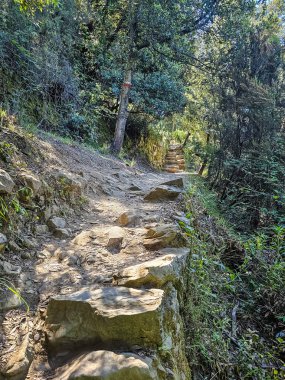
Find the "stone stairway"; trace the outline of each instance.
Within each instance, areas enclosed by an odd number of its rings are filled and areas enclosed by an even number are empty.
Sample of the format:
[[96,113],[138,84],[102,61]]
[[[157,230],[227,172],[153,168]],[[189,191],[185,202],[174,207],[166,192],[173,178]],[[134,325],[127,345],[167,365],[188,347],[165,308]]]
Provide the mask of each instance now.
[[[185,240],[172,225],[159,225],[148,230],[143,244],[150,249],[160,247],[157,258],[124,269],[113,274],[113,284],[106,286],[95,285],[82,288],[78,291],[51,297],[47,307],[45,322],[45,331],[48,352],[53,361],[63,358],[52,379],[67,380],[93,379],[102,380],[190,380],[191,376],[185,353],[184,325],[180,314],[181,302],[186,290],[184,280],[189,254],[189,248],[185,247]],[[184,181],[175,180],[152,189],[144,198],[146,202],[173,200],[173,193],[177,197],[182,190],[178,188]],[[79,353],[74,358],[69,356],[74,352]]]
[[185,160],[182,145],[173,144],[169,146],[169,149],[166,155],[165,160],[164,170],[171,173],[177,173],[185,170]]

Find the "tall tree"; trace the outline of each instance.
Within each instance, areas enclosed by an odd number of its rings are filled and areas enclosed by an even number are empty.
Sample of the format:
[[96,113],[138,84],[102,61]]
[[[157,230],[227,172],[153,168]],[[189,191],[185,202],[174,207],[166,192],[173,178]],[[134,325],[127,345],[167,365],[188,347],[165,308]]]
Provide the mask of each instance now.
[[194,1],[183,1],[179,0],[173,1],[154,0],[150,1],[141,0],[137,2],[130,2],[129,7],[129,16],[127,20],[127,49],[123,49],[129,53],[127,55],[126,72],[120,95],[120,104],[117,118],[115,134],[113,145],[113,150],[118,153],[122,148],[125,129],[128,116],[128,107],[130,92],[132,73],[139,70],[144,55],[144,51],[147,50],[156,56],[159,61],[162,58],[167,61],[177,63],[177,62],[186,63],[185,56],[193,60],[193,40],[195,33],[205,27],[211,22],[218,7],[218,0]]
[[285,203],[283,194],[284,172],[284,129],[282,119],[284,115],[284,56],[282,56],[282,42],[284,35],[281,9],[275,1],[264,4],[245,3],[242,8],[238,0],[231,3],[230,10],[226,7],[201,40],[200,59],[206,61],[211,68],[210,72],[204,79],[204,95],[205,113],[212,130],[211,149],[208,149],[208,178],[212,187],[218,191],[221,203],[232,220],[243,230],[254,229],[274,222],[282,222]]

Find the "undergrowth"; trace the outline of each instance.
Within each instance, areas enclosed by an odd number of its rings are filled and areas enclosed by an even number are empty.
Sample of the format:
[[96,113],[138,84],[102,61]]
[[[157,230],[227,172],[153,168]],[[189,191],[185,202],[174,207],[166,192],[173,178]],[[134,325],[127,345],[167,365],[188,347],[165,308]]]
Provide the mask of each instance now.
[[[281,226],[274,226],[269,234],[259,233],[253,236],[243,237],[235,233],[234,226],[228,226],[220,213],[213,194],[198,180],[192,179],[187,202],[189,226],[183,225],[190,241],[192,255],[188,275],[188,296],[186,301],[185,314],[187,341],[187,352],[194,380],[242,379],[265,380],[277,380],[285,378],[285,246],[284,240],[285,228]],[[229,245],[237,247],[235,251],[225,251]],[[241,256],[235,266],[236,254]],[[232,260],[224,258],[233,255]]]

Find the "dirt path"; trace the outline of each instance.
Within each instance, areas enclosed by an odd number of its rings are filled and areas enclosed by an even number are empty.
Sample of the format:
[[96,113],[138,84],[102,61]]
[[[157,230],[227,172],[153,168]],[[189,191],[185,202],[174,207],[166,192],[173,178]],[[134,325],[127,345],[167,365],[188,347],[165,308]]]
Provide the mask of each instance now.
[[[162,183],[185,175],[154,172],[147,168],[131,168],[115,158],[101,155],[80,147],[67,145],[53,140],[42,142],[46,165],[44,176],[55,171],[63,171],[84,183],[86,202],[81,210],[64,216],[70,236],[64,239],[58,239],[48,232],[31,237],[36,239],[35,247],[30,249],[35,252],[35,256],[27,259],[23,262],[19,282],[23,296],[27,299],[31,307],[31,311],[28,316],[22,311],[9,311],[3,323],[6,334],[2,348],[4,353],[10,352],[12,348],[17,346],[17,340],[30,330],[30,337],[34,342],[36,354],[27,379],[40,380],[46,379],[50,369],[41,346],[44,341],[40,316],[44,312],[49,299],[53,294],[63,294],[80,289],[84,286],[111,286],[113,275],[123,268],[153,259],[161,254],[159,250],[147,250],[143,244],[146,228],[174,222],[174,217],[181,214],[179,196],[177,201],[147,202],[144,197],[152,188]],[[113,227],[118,225],[118,219],[125,211],[135,219],[131,225],[121,226],[120,232],[124,234],[122,244],[108,244],[108,234]]]

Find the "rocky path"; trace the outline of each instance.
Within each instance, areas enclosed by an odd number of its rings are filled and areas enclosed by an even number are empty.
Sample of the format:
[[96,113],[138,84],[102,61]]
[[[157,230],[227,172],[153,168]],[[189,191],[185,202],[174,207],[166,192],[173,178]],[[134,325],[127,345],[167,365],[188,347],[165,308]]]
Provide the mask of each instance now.
[[[38,228],[36,236],[31,237],[30,250],[36,252],[35,259],[28,256],[20,273],[19,284],[33,311],[29,315],[13,311],[7,314],[3,324],[10,336],[6,338],[3,351],[7,357],[3,378],[40,380],[49,379],[118,379],[190,379],[190,374],[184,351],[183,326],[179,311],[179,300],[183,291],[183,274],[188,256],[187,242],[176,221],[184,217],[181,206],[183,188],[188,177],[184,174],[176,175],[129,168],[125,164],[110,157],[104,157],[85,150],[51,141],[45,143],[48,167],[46,175],[51,171],[62,171],[83,187],[86,200],[82,210],[75,214],[69,213],[63,216],[54,207],[48,221],[49,231],[43,226]],[[10,357],[9,350],[14,344],[14,354]],[[17,325],[20,316],[22,320],[21,326]]]

